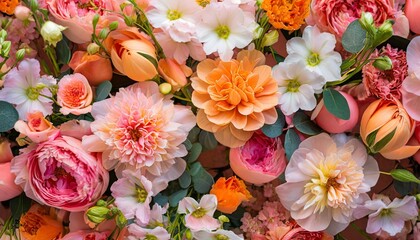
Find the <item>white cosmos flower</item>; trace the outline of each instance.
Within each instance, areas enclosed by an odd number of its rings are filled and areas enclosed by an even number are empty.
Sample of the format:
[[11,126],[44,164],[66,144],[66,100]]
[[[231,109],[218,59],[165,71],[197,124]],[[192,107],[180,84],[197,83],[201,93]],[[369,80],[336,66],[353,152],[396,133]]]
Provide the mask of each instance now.
[[364,145],[359,139],[348,137],[344,134],[337,134],[332,137],[324,133],[305,139],[293,154],[285,171],[286,183],[276,187],[276,191],[283,206],[290,211],[292,218],[303,228],[309,231],[326,231],[333,235],[345,229],[352,220],[352,216],[355,209],[369,198],[367,194],[376,183],[379,177],[379,169],[376,160],[368,155]]
[[300,109],[309,111],[314,109],[316,105],[315,93],[320,93],[325,82],[325,80],[321,75],[307,70],[301,63],[285,63],[283,62],[273,67],[272,73],[273,77],[278,83],[280,95],[279,102],[281,109],[285,115],[290,115],[299,110]]
[[307,26],[304,31],[302,37],[296,37],[289,40],[286,45],[288,55],[285,60],[286,63],[299,62],[304,64],[306,68],[323,76],[327,82],[335,81],[341,79],[341,71],[340,67],[342,63],[342,59],[340,54],[334,50],[336,43],[335,35],[325,32],[321,33],[317,27]]
[[233,55],[233,50],[235,47],[240,48],[246,47],[253,39],[253,33],[256,28],[255,19],[250,14],[246,14],[239,6],[228,2],[212,2],[206,6],[200,15],[200,20],[197,26],[197,34],[198,38],[204,45],[204,50],[207,55],[217,52],[219,55],[222,61],[229,61]]

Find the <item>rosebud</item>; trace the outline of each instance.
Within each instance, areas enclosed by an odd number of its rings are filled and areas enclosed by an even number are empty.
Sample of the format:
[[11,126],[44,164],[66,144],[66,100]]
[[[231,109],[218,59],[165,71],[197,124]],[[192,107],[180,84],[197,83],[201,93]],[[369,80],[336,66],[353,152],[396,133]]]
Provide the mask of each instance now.
[[106,207],[100,206],[95,206],[90,208],[86,211],[86,215],[89,221],[95,224],[97,224],[101,223],[106,220],[107,220],[107,217],[110,211],[110,209]]
[[163,83],[159,85],[159,89],[160,93],[161,93],[165,95],[171,93],[172,89],[172,88],[171,84],[167,83]]
[[386,20],[386,21],[382,23],[380,27],[378,29],[374,37],[374,46],[377,46],[389,39],[393,34],[393,29],[392,27],[394,22],[391,20]]
[[390,100],[379,99],[375,101],[368,106],[363,115],[360,124],[360,135],[363,141],[368,147],[372,153],[378,153],[378,152],[386,158],[397,160],[409,157],[415,154],[419,150],[420,146],[409,146],[407,144],[414,132],[415,126],[415,122],[408,114],[398,99]]
[[360,25],[361,23],[362,28],[369,32],[373,33],[375,30],[374,20],[372,14],[369,12],[362,12],[362,14],[359,20]]
[[87,51],[89,55],[93,55],[99,52],[100,48],[100,46],[95,43],[90,43],[87,48]]
[[263,39],[262,40],[262,47],[271,46],[277,42],[279,37],[279,34],[277,30],[272,30],[272,31],[264,35]]
[[48,22],[45,22],[40,31],[41,35],[45,41],[49,44],[54,46],[55,47],[58,42],[62,40],[62,31],[63,31],[67,28],[50,21],[46,21]]
[[383,71],[392,69],[393,65],[391,59],[387,56],[383,56],[376,58],[373,63],[373,66],[378,69]]
[[23,6],[20,5],[15,8],[14,14],[16,18],[22,21],[26,21],[31,16],[31,12],[30,9],[24,6]]

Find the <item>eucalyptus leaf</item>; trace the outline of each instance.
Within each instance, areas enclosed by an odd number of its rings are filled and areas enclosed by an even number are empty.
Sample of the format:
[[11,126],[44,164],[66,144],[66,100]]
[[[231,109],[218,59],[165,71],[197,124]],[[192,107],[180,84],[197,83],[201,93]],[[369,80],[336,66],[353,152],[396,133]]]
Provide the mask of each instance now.
[[215,138],[213,133],[202,130],[199,135],[199,141],[206,150],[211,150],[217,147],[218,143],[216,139]]
[[96,91],[96,95],[95,100],[96,102],[101,101],[107,98],[109,95],[111,91],[112,87],[112,85],[110,81],[104,81],[106,82],[102,82],[97,88]]
[[159,193],[154,197],[153,198],[154,202],[159,204],[159,205],[163,207],[163,206],[167,204],[169,200],[168,197],[168,196],[161,194],[163,193]]
[[12,129],[19,118],[19,115],[17,111],[12,104],[9,103],[4,101],[0,101],[0,132],[6,132]]
[[329,88],[330,89],[325,89],[323,92],[323,98],[326,109],[331,113],[338,118],[345,120],[351,119],[350,118],[350,111],[349,106],[345,97],[339,92],[333,89]]
[[202,167],[201,163],[197,162],[194,162],[191,166],[189,170],[190,175],[193,176],[197,175],[202,168]]
[[192,179],[194,190],[201,194],[208,193],[214,183],[213,177],[203,168],[200,168],[200,169],[196,175],[192,176]]
[[198,158],[200,155],[202,151],[202,145],[200,143],[196,142],[197,143],[193,143],[188,155],[187,160],[190,163],[195,162]]
[[273,124],[266,124],[262,127],[262,131],[267,137],[274,138],[278,137],[282,134],[284,125],[285,125],[285,117],[281,110],[278,108],[276,108],[276,109],[278,116],[278,117],[275,123]]
[[287,159],[291,160],[290,159],[295,150],[298,148],[301,141],[298,135],[294,129],[288,129],[287,133],[286,131],[285,141],[284,145]]
[[201,129],[199,127],[195,126],[195,127],[191,129],[188,135],[188,137],[187,137],[190,142],[193,143],[198,141],[199,133],[200,135]]
[[191,176],[189,172],[188,171],[184,171],[184,172],[178,180],[181,187],[185,189],[189,187],[191,183]]
[[181,200],[187,196],[188,192],[188,190],[186,189],[182,189],[170,195],[168,199],[169,201],[169,205],[172,207],[176,207]]
[[309,116],[302,112],[296,112],[293,117],[293,123],[296,129],[305,134],[310,135],[316,135],[320,133],[322,133],[322,129],[315,124],[310,118]]
[[348,26],[342,37],[342,44],[345,50],[351,53],[357,53],[363,49],[365,42],[366,36],[366,32],[362,27],[358,19],[356,19],[348,25]]

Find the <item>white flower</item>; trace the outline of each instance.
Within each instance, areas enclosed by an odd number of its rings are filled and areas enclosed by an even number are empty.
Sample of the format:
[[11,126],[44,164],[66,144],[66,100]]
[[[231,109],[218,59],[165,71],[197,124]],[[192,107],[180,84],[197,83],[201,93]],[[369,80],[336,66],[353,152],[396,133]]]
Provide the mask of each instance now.
[[148,179],[143,176],[135,177],[136,174],[131,172],[127,171],[123,171],[123,178],[118,179],[117,181],[112,184],[111,189],[112,195],[115,199],[115,204],[121,211],[127,219],[133,219],[135,215],[140,225],[148,225],[150,218],[150,204],[153,193],[151,189],[152,189],[152,183]]
[[41,28],[40,33],[43,38],[47,43],[56,47],[56,44],[62,40],[62,31],[63,31],[67,28],[50,21],[46,21]]
[[218,230],[212,232],[212,231],[205,230],[194,232],[193,233],[193,238],[196,239],[216,240],[222,239],[223,240],[243,240],[244,238],[237,235],[234,232],[222,229],[218,229]]
[[369,216],[366,231],[368,233],[377,233],[381,230],[388,232],[390,236],[394,236],[403,230],[405,221],[407,221],[417,217],[418,213],[418,209],[415,197],[413,196],[406,196],[402,199],[395,198],[391,203],[390,199],[386,196],[382,195],[374,195],[373,200],[369,200],[355,210],[354,215],[357,218],[361,218],[368,214]]
[[52,114],[52,105],[53,101],[46,97],[52,97],[52,93],[47,88],[56,85],[56,80],[50,76],[40,76],[40,63],[35,59],[25,59],[20,63],[18,67],[14,68],[5,76],[4,87],[0,92],[0,100],[3,100],[15,105],[19,114],[19,118],[23,120],[27,120],[27,114],[37,111],[42,112],[44,116]]
[[341,79],[341,71],[340,67],[342,63],[342,59],[340,54],[334,50],[336,44],[336,40],[333,34],[327,33],[321,33],[317,27],[307,26],[303,33],[303,37],[295,37],[288,41],[286,45],[288,55],[285,60],[286,63],[299,62],[305,65],[306,68],[323,76],[327,82],[335,81]]
[[280,95],[279,102],[281,109],[285,115],[290,115],[300,109],[309,111],[314,109],[316,105],[315,93],[320,93],[325,82],[325,79],[319,75],[304,68],[303,64],[297,63],[285,63],[283,62],[273,67],[272,74],[274,79],[276,79],[278,83]]
[[143,228],[136,224],[130,224],[128,227],[129,236],[124,239],[133,240],[148,240],[152,239],[165,240],[171,240],[170,235],[165,228],[161,227],[160,226],[152,229],[147,228]]
[[222,61],[229,61],[233,55],[233,50],[235,47],[240,48],[246,47],[253,39],[253,34],[256,27],[255,19],[248,14],[245,14],[243,10],[236,5],[226,2],[213,2],[206,6],[200,14],[201,19],[197,26],[197,34],[200,41],[204,43],[204,50],[207,55],[217,52],[219,55]]
[[186,197],[179,202],[178,209],[178,214],[186,214],[185,219],[185,226],[189,228],[193,231],[208,230],[214,230],[220,227],[220,223],[217,219],[213,218],[213,215],[216,210],[217,206],[217,199],[215,195],[211,194],[206,194],[201,198],[199,203],[194,199],[190,197]]
[[344,134],[339,134],[332,137],[325,133],[305,139],[293,154],[285,172],[286,182],[275,189],[283,206],[290,211],[292,218],[303,228],[309,231],[326,231],[333,235],[345,229],[352,220],[352,215],[355,208],[369,198],[367,194],[376,183],[379,177],[378,165],[375,159],[367,154],[365,146],[360,140],[348,137]]

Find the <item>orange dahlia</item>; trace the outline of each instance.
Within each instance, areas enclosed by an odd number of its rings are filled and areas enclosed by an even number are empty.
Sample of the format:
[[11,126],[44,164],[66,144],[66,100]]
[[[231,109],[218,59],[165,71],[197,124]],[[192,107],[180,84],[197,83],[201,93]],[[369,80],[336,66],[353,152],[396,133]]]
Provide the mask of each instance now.
[[222,144],[229,147],[239,147],[245,144],[251,137],[254,131],[258,130],[265,124],[273,124],[277,119],[277,114],[275,107],[278,103],[278,89],[277,82],[272,78],[271,71],[271,67],[264,65],[265,61],[264,55],[260,52],[256,50],[245,50],[238,53],[237,58],[227,62],[219,60],[207,59],[198,64],[195,77],[192,77],[192,86],[194,89],[192,96],[192,102],[199,109],[197,113],[197,123],[199,127],[209,132],[213,132],[217,140]]
[[282,29],[292,31],[299,29],[304,22],[305,18],[309,15],[310,7],[310,0],[264,0],[261,6],[266,12],[269,19],[270,24],[278,29]]
[[13,14],[16,7],[19,3],[19,1],[17,0],[1,0],[0,3],[0,11],[9,15],[11,15]]

